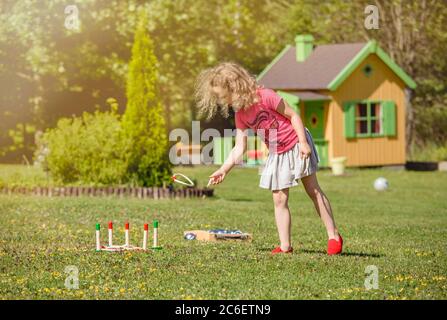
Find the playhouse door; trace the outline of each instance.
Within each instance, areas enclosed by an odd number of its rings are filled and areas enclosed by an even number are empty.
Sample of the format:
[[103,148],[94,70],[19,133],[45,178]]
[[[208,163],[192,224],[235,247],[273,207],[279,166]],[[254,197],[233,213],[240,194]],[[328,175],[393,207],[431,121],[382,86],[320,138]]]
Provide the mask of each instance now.
[[324,101],[306,101],[304,111],[304,124],[310,132],[313,138],[320,160],[319,167],[328,167],[328,157],[327,142],[324,138],[325,123],[324,122]]

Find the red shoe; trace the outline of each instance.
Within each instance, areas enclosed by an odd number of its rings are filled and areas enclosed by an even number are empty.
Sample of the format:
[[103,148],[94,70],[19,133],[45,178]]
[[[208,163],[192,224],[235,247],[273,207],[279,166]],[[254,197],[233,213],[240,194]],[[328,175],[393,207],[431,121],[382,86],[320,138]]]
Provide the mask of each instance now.
[[293,248],[292,247],[288,250],[287,251],[283,251],[279,245],[278,247],[277,247],[271,251],[271,254],[287,253],[291,253],[293,252]]
[[343,244],[343,240],[341,235],[339,235],[339,240],[332,239],[328,240],[328,243],[327,254],[330,255],[340,254],[342,251]]

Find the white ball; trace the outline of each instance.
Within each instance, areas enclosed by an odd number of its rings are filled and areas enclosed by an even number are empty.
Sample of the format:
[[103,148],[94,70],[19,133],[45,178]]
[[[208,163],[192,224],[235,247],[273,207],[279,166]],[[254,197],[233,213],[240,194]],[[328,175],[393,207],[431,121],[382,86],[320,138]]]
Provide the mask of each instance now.
[[375,190],[379,191],[383,191],[387,189],[388,187],[388,183],[387,179],[386,179],[382,177],[378,177],[374,182],[374,186]]

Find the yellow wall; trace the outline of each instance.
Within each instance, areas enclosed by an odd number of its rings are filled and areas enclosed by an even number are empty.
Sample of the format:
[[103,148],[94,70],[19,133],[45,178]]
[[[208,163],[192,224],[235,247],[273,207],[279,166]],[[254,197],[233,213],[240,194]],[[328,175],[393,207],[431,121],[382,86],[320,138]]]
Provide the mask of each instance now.
[[[334,157],[347,156],[346,166],[361,166],[395,164],[404,164],[406,159],[405,154],[405,95],[404,93],[405,85],[375,54],[371,54],[340,86],[335,92],[323,91],[321,93],[327,95],[332,96],[333,100],[329,103],[326,126],[325,136],[329,143],[329,147],[328,154],[330,159]],[[344,125],[343,102],[351,100],[366,100],[364,99],[377,100],[393,100],[396,105],[396,120],[397,118],[396,137],[391,137],[357,138],[347,140],[344,136]],[[362,69],[366,64],[370,64],[373,69],[372,74],[368,77],[363,73]]]

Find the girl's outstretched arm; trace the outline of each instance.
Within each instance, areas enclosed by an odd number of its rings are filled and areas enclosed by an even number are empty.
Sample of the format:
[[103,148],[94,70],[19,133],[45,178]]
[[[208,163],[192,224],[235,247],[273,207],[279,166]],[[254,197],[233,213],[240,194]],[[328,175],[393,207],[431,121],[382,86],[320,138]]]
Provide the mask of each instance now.
[[236,129],[236,140],[234,148],[231,151],[229,155],[221,167],[210,176],[210,180],[208,185],[212,184],[214,185],[222,182],[227,174],[233,167],[233,166],[241,161],[242,157],[246,150],[247,144],[247,134],[246,130]]

